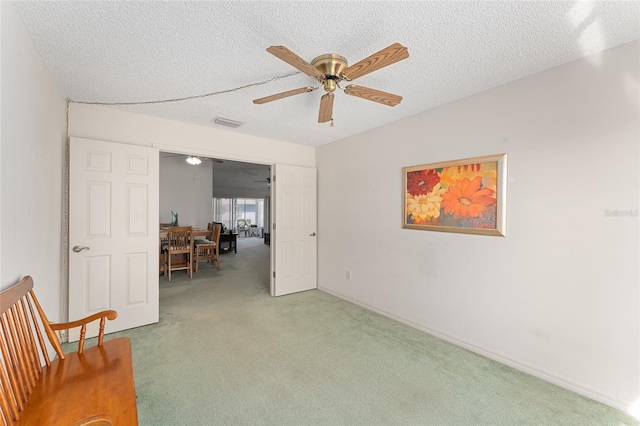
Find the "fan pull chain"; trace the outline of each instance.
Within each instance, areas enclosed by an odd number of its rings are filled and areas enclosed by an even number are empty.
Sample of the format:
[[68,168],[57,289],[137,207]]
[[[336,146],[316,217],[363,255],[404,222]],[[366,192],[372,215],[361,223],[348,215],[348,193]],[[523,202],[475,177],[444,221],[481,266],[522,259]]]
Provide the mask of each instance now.
[[334,127],[334,121],[332,117],[331,119],[330,122],[331,120],[330,127]]

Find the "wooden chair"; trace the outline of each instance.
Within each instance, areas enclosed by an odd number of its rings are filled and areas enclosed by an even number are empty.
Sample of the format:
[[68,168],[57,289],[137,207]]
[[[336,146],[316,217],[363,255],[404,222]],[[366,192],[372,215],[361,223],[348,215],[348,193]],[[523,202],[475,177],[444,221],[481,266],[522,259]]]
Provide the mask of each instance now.
[[[164,275],[168,275],[168,280],[171,281],[171,273],[175,270],[187,270],[191,279],[193,275],[192,269],[194,248],[193,243],[193,239],[191,234],[192,226],[186,226],[184,227],[170,227],[168,231],[167,243],[163,245],[164,259]],[[176,261],[173,255],[185,256],[185,261]]]
[[[33,291],[33,279],[26,275],[19,283],[0,292],[0,425],[8,426],[29,425],[138,425],[130,338],[120,337],[104,341],[105,321],[116,319],[117,313],[112,310],[97,312],[85,318],[65,323],[53,323],[48,320]],[[80,327],[80,338],[77,351],[64,353],[56,332]],[[99,320],[99,331],[97,345],[84,349],[87,324]],[[50,360],[49,347],[55,351],[57,359]],[[49,342],[45,344],[45,334]]]
[[[159,250],[159,271],[165,275],[165,259],[164,246],[167,242],[167,238],[162,238],[160,239]],[[170,223],[160,223],[159,231],[168,231],[169,226],[170,228]]]
[[219,243],[222,225],[217,223],[212,222],[208,224],[208,230],[211,230],[211,234],[208,237],[208,239],[200,240],[195,240],[194,244],[195,258],[194,260],[195,264],[195,272],[198,273],[199,269],[199,263],[201,258],[207,260],[219,270],[221,270],[219,258]]

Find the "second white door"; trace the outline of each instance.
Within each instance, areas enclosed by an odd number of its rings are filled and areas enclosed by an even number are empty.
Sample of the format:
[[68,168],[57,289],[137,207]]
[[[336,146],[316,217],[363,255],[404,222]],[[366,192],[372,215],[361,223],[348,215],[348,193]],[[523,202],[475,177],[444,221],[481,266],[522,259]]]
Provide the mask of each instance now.
[[274,186],[275,194],[275,209],[272,219],[271,240],[275,250],[275,257],[272,261],[271,295],[278,296],[317,288],[316,265],[317,242],[316,233],[316,169],[312,168],[277,164],[274,169],[275,177],[272,181]]

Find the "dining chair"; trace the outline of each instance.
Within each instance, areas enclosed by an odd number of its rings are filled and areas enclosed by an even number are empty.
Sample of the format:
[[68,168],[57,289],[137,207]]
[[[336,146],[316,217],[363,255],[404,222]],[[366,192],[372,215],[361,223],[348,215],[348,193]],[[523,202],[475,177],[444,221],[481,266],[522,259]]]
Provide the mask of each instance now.
[[[164,275],[168,275],[168,280],[171,281],[171,272],[177,270],[187,270],[191,279],[193,275],[192,267],[194,250],[193,246],[192,231],[192,226],[184,226],[182,227],[169,227],[167,238],[167,242],[163,244],[164,260]],[[185,262],[174,260],[174,255],[184,256]]]
[[[159,242],[159,248],[158,252],[159,258],[159,263],[160,273],[163,273],[163,275],[166,275],[165,255],[164,246],[167,242],[166,236],[164,237],[160,237]],[[160,222],[159,227],[160,232],[164,231],[168,231],[170,224],[168,223],[164,223]]]
[[211,221],[208,225],[208,230],[212,230],[207,239],[203,239],[195,240],[194,244],[195,258],[194,257],[195,271],[197,274],[199,270],[199,263],[201,258],[209,262],[219,270],[221,269],[219,257],[219,242],[222,225]]

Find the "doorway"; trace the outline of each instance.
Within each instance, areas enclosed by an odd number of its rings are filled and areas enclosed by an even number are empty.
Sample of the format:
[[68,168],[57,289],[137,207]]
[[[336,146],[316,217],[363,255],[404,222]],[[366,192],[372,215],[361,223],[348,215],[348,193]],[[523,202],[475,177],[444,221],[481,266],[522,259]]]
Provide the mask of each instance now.
[[[214,176],[219,176],[216,171],[239,163],[228,176],[232,178],[235,185],[241,180],[254,185],[261,184],[265,186],[264,197],[269,199],[267,230],[271,230],[269,235],[270,279],[270,295],[277,296],[309,290],[317,287],[316,265],[317,261],[316,224],[316,169],[311,167],[276,164],[270,165],[266,164],[246,163],[218,158],[204,158],[214,163],[208,167],[198,169],[186,161],[187,154],[177,152],[160,154],[180,164],[182,168],[186,167],[187,172],[172,174],[161,172],[160,180],[161,192],[160,200],[161,218],[171,214],[171,206],[162,206],[164,186],[173,186],[175,191],[184,201],[183,206],[200,205],[205,204],[203,216],[199,218],[192,215],[192,208],[176,215],[181,218],[180,224],[209,223],[212,213],[212,206],[208,200],[213,200]],[[244,191],[224,192],[230,188],[232,184],[221,182],[219,178],[215,183],[215,196],[221,196],[243,198],[259,198],[244,187]],[[211,188],[195,195],[190,188],[200,185]],[[186,215],[190,221],[186,223],[183,219]],[[254,170],[261,167],[261,171]]]
[[[171,223],[173,217],[177,217],[179,225],[206,229],[208,222],[223,223],[223,233],[233,233],[235,245],[233,251],[230,242],[221,242],[221,262],[223,269],[225,258],[229,259],[251,238],[253,243],[259,241],[266,243],[264,235],[269,233],[270,226],[271,188],[270,165],[251,163],[199,156],[195,162],[192,155],[171,152],[160,152],[160,172],[159,219],[160,223]],[[238,229],[237,220],[244,220],[248,223],[246,229]],[[272,256],[270,244],[261,246]],[[269,270],[265,278],[269,279]]]

